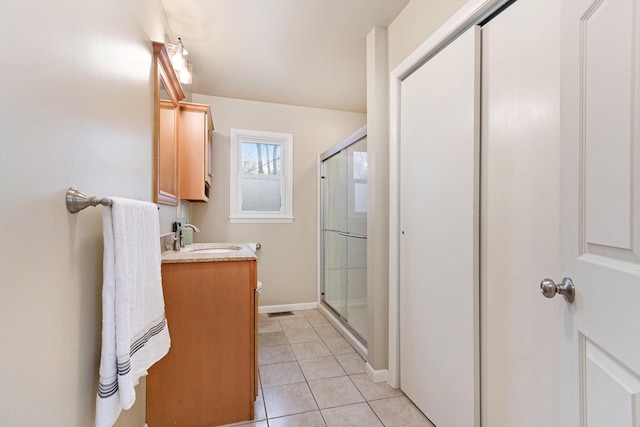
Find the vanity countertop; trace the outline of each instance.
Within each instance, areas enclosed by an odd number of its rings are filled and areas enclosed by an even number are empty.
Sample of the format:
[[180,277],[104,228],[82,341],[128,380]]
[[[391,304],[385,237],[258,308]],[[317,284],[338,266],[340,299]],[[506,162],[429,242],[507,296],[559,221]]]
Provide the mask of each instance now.
[[[257,260],[256,254],[252,251],[247,243],[196,243],[191,245],[186,246],[179,251],[167,250],[162,252],[162,263],[177,263],[200,262],[237,261]],[[227,248],[240,248],[236,249],[224,250]]]

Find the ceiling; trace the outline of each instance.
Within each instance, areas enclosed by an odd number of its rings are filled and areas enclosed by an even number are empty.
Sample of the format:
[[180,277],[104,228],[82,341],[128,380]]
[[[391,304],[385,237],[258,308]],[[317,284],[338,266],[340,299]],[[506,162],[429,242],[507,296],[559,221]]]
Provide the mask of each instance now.
[[260,101],[359,112],[366,112],[366,36],[374,26],[387,27],[410,0],[162,0],[174,42],[180,37],[189,53],[189,59],[193,66],[193,83],[190,91],[194,93]]

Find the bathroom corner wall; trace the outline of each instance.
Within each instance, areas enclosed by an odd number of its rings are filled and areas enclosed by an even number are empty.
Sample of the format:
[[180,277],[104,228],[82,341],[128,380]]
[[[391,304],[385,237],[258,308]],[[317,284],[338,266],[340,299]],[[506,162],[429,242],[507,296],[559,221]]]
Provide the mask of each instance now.
[[[366,123],[366,114],[286,105],[194,94],[192,101],[210,105],[215,128],[213,135],[214,178],[210,203],[192,203],[192,222],[203,231],[194,235],[195,242],[260,242],[263,246],[258,252],[258,278],[264,285],[260,300],[261,306],[317,302],[317,202],[317,155],[343,139]],[[294,196],[293,205],[294,222],[290,224],[229,224],[229,128],[293,133],[294,170],[293,185]]]
[[[96,0],[89,2],[63,0],[54,2],[24,0],[4,3],[0,19],[0,44],[3,54],[0,115],[0,226],[3,230],[0,263],[0,426],[86,427],[94,424],[101,337],[102,240],[101,207],[87,209],[75,215],[67,213],[64,201],[66,189],[72,185],[89,194],[153,200],[152,169],[153,145],[153,60],[151,40],[164,40],[165,20],[161,0]],[[144,382],[137,387],[138,397],[133,409],[120,416],[118,427],[142,427],[145,418]]]
[[389,83],[387,29],[376,27],[367,35],[367,128],[368,174],[367,275],[367,303],[368,307],[367,324],[368,335],[367,344],[367,362],[375,371],[383,371],[388,368],[389,280],[389,144]]

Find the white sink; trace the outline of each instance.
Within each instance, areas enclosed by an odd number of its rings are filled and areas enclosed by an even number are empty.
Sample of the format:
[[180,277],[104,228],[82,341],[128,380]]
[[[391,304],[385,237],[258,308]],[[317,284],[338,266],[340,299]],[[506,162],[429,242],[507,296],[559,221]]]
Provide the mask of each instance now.
[[216,246],[210,246],[198,247],[190,249],[187,251],[199,254],[218,254],[230,252],[237,251],[241,249],[241,247],[235,246],[214,245]]
[[213,249],[197,249],[190,251],[195,253],[202,254],[217,254],[235,251],[236,249],[215,248],[211,248]]

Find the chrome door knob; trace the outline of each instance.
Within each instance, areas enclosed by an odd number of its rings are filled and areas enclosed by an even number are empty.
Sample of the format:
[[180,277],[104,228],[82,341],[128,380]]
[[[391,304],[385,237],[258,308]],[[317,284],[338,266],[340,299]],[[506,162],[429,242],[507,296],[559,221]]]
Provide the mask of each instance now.
[[553,298],[556,294],[560,294],[564,296],[565,300],[569,303],[573,302],[575,298],[575,288],[573,283],[570,278],[565,277],[559,285],[556,285],[554,281],[548,278],[543,279],[540,284],[540,288],[543,295],[548,298]]

